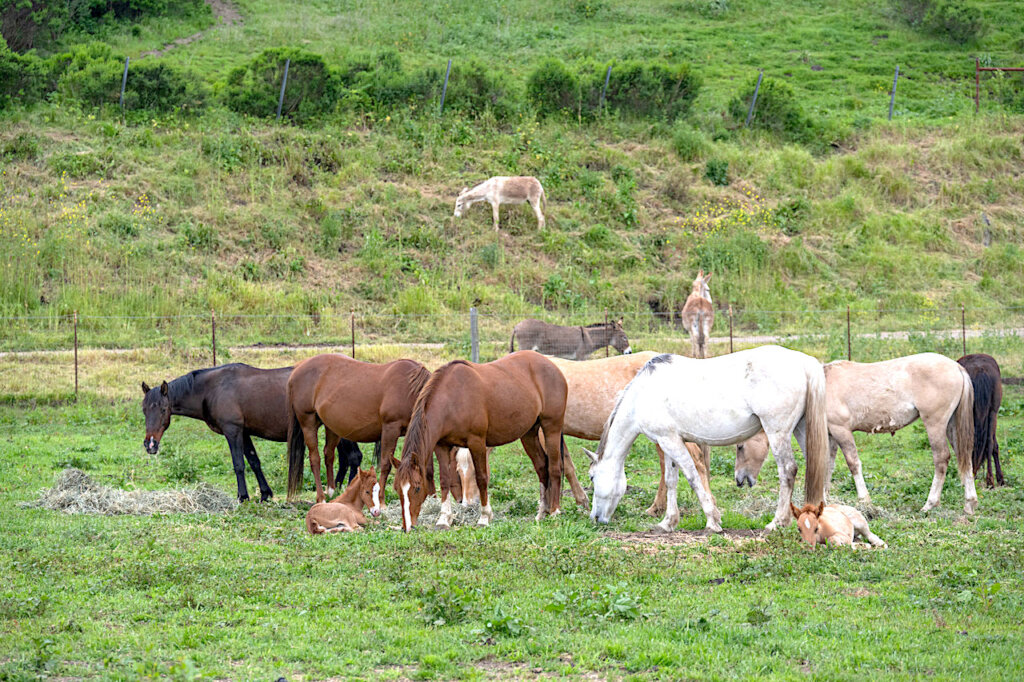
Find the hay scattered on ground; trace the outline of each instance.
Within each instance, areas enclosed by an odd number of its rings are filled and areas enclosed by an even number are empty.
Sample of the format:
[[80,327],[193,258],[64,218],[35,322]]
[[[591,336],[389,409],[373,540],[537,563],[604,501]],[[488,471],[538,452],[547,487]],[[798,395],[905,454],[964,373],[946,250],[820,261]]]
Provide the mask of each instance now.
[[234,498],[203,482],[193,487],[175,490],[138,490],[128,491],[99,484],[84,472],[76,468],[68,468],[61,473],[53,488],[42,490],[39,499],[23,506],[54,510],[71,514],[78,513],[102,515],[150,515],[158,513],[221,513],[233,510],[238,505]]
[[[480,504],[474,504],[465,506],[453,500],[452,505],[453,517],[452,526],[459,526],[476,525],[480,515]],[[427,497],[422,506],[417,525],[423,527],[433,527],[440,513],[441,503],[437,496]],[[402,525],[402,514],[400,502],[396,500],[386,506],[382,515],[386,525]],[[492,523],[504,519],[504,514],[495,509]]]

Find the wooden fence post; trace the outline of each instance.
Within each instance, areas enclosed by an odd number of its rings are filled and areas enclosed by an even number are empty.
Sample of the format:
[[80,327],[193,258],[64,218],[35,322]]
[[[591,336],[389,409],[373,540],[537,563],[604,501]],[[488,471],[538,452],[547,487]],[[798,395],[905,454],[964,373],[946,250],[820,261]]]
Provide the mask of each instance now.
[[850,315],[850,307],[848,304],[846,314],[846,323],[847,351],[847,357],[848,361],[852,360],[851,332]]
[[[607,307],[604,311],[604,321],[606,330],[608,326],[608,312]],[[606,359],[610,353],[608,344],[607,346],[606,344],[605,349]]]
[[475,363],[479,363],[479,343],[478,320],[478,313],[476,307],[470,307],[470,322],[471,344],[471,361]]
[[733,341],[733,308],[731,303],[728,310],[729,326],[729,344],[730,354],[734,352]]
[[213,366],[217,366],[216,345],[216,329],[215,312],[211,309],[211,338],[212,358]]
[[350,315],[350,321],[351,343],[351,357],[355,360],[355,344],[354,321],[354,310],[351,310]]
[[963,355],[967,355],[966,342],[966,336],[965,313],[965,307],[962,303],[961,310],[962,336]]

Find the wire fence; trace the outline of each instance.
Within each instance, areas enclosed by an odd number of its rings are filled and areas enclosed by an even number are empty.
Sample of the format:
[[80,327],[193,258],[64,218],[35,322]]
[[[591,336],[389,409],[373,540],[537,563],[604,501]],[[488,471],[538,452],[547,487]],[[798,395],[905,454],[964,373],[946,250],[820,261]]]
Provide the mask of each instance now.
[[[131,384],[133,372],[176,376],[197,368],[238,360],[265,367],[283,366],[321,352],[339,352],[374,363],[409,356],[433,367],[454,358],[491,361],[515,349],[536,348],[548,354],[579,360],[617,354],[625,349],[694,354],[689,333],[683,327],[679,313],[644,310],[540,316],[546,324],[539,334],[520,326],[513,343],[513,332],[527,315],[490,314],[473,309],[462,314],[397,315],[351,311],[347,313],[320,311],[289,315],[224,314],[160,316],[153,317],[69,315],[30,317],[0,317],[0,390],[3,398],[17,397],[43,381],[51,381],[54,395],[68,395],[82,390],[108,392],[113,381]],[[808,353],[824,361],[847,358],[859,361],[875,361],[922,352],[937,352],[956,358],[968,353],[987,353],[997,358],[1006,377],[1024,376],[1024,308],[962,308],[789,310],[717,309],[707,346],[709,357],[773,342]]]

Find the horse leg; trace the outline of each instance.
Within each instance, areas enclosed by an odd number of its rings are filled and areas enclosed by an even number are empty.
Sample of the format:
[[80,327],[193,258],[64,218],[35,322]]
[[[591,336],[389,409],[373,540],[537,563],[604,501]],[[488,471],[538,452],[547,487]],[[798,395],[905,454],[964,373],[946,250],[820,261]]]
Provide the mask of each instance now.
[[[546,424],[549,428],[544,430],[544,453],[547,459],[548,467],[548,482],[547,489],[549,514],[556,515],[560,513],[560,507],[562,487],[563,467],[563,461],[561,447],[561,428],[551,428],[553,424]],[[539,444],[539,434],[537,436]]]
[[390,422],[383,425],[380,440],[381,449],[379,483],[379,502],[380,506],[376,508],[376,512],[370,511],[376,515],[382,511],[385,504],[385,491],[398,438],[401,433],[401,425],[397,422]]
[[257,480],[261,494],[260,502],[264,502],[273,497],[272,491],[268,484],[262,471],[261,464],[250,436],[247,432],[243,432],[244,450],[246,459]]
[[233,424],[220,426],[228,443],[237,483],[237,495],[239,502],[244,502],[249,500],[245,476],[245,453],[244,432],[242,428]]
[[859,502],[866,504],[870,502],[870,498],[863,475],[861,463],[853,434],[850,430],[843,427],[831,427],[830,432],[830,442],[831,464],[829,470],[829,475],[826,481],[826,493],[830,483],[835,461],[836,447],[841,448],[848,467],[853,477]]
[[[425,470],[426,479],[427,495],[429,497],[437,494],[434,472],[434,458],[428,456],[427,458]],[[439,472],[441,477],[446,476],[443,471]]]
[[721,532],[721,515],[712,497],[702,481],[694,460],[681,437],[677,435],[659,441],[669,461],[666,471],[666,517],[656,527],[665,532],[671,532],[678,525],[679,517],[677,498],[679,471],[681,470],[699,501],[706,516],[706,528],[713,532]]
[[489,481],[489,468],[486,444],[484,440],[480,438],[467,443],[472,456],[475,472],[475,476],[480,495],[481,511],[477,526],[488,526],[493,517],[493,512],[489,503],[488,485]]
[[308,414],[304,415],[297,415],[307,449],[309,462],[316,488],[316,502],[320,503],[326,500],[320,477],[320,458],[318,438],[318,433],[320,422],[316,414]]
[[493,227],[496,232],[499,228],[499,203],[496,199],[495,201],[491,202],[493,218]]
[[[326,494],[328,498],[334,497],[336,481],[334,475],[334,465],[337,447],[340,441],[340,436],[336,435],[329,429],[325,427],[325,435],[324,456],[326,471],[325,481],[327,488]],[[340,461],[338,470],[340,478],[343,468]]]
[[658,454],[660,470],[660,477],[655,499],[651,506],[647,509],[645,513],[650,516],[657,516],[663,513],[666,509],[666,497],[667,493],[666,480],[666,476],[665,453],[657,443],[656,448]]
[[589,508],[589,500],[577,477],[575,466],[567,447],[562,458],[563,469],[578,508]]
[[454,448],[442,446],[437,446],[434,451],[438,461],[441,487],[441,511],[434,526],[441,529],[450,528],[453,518],[453,512],[451,504],[453,495],[452,486],[453,478],[457,478],[453,470],[453,462]]
[[546,516],[550,508],[548,504],[550,499],[548,495],[549,485],[549,460],[540,443],[537,425],[520,439],[525,451],[534,467],[540,483],[540,490],[536,520],[540,521]]
[[531,202],[531,205],[537,218],[538,222],[538,227],[542,230],[545,226],[545,217],[541,211],[540,204],[540,200],[539,196],[535,201]]
[[949,462],[950,452],[946,441],[947,436],[945,424],[925,423],[926,432],[933,455],[934,473],[932,485],[926,502],[921,511],[926,512],[940,505],[940,498]]
[[780,489],[776,514],[773,519],[766,527],[768,532],[787,525],[791,520],[790,508],[797,470],[791,443],[791,431],[773,431],[769,433],[766,429],[771,449],[777,464]]

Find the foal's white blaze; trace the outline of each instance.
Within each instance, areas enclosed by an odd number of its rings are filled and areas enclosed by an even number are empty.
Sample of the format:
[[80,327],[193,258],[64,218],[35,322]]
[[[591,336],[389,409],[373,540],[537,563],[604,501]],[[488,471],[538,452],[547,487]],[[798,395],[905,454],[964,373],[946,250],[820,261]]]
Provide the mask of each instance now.
[[809,520],[810,519],[805,519],[804,523],[806,528],[809,529],[811,528],[811,524]]
[[411,530],[412,524],[411,513],[408,493],[410,488],[410,483],[407,482],[402,485],[403,505],[403,516],[405,525],[404,529],[407,531]]
[[381,512],[380,491],[380,484],[378,482],[373,485],[372,494],[373,505],[370,511],[373,516],[379,516]]

